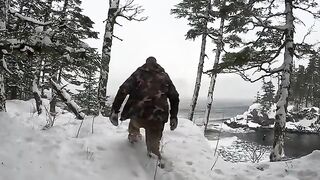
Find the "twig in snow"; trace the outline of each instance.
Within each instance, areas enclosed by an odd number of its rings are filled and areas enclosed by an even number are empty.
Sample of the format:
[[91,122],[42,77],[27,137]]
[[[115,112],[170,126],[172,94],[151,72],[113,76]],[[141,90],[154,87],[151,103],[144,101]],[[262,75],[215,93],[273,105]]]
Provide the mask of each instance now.
[[81,122],[77,132],[76,138],[78,138],[80,131],[81,128],[84,120],[81,120]]
[[87,146],[86,154],[86,158],[89,160],[93,161],[95,159],[93,158],[94,152],[89,151],[89,149]]
[[218,145],[220,140],[220,135],[221,135],[223,120],[221,123],[219,132],[217,141],[214,154],[214,158],[215,156],[216,158],[211,168],[211,171],[213,169],[217,161],[219,156],[216,157],[217,149],[218,149]]
[[54,114],[53,119],[51,115],[51,114],[45,105],[44,107],[46,111],[47,118],[46,121],[47,119],[47,124],[41,129],[45,130],[48,129],[52,127],[55,121],[56,117]]
[[95,117],[97,116],[93,116],[92,125],[92,135],[94,132],[94,125]]

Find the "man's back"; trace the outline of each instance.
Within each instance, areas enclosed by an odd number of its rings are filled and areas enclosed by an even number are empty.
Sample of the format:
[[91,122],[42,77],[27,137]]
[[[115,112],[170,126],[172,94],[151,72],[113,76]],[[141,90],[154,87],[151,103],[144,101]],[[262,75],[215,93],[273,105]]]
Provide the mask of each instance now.
[[148,119],[153,120],[158,120],[163,122],[167,122],[169,113],[169,108],[167,98],[169,98],[172,107],[171,108],[173,113],[178,111],[179,96],[171,80],[168,75],[161,66],[154,61],[148,62],[148,61],[136,70],[121,86],[116,97],[114,102],[113,107],[120,108],[120,104],[123,100],[125,95],[129,93],[129,98],[127,102],[124,107],[123,111],[121,115],[121,119],[138,118]]

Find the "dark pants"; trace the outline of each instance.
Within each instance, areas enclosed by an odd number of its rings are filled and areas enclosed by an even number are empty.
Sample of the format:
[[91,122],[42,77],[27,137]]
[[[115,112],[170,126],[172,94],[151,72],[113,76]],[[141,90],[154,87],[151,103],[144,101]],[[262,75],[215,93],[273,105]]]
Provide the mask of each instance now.
[[162,133],[164,128],[164,123],[160,121],[145,120],[137,119],[131,119],[129,125],[129,129],[128,127],[129,134],[140,134],[140,128],[144,128],[145,130],[146,144],[148,153],[152,153],[158,156],[159,159],[161,159],[160,148],[160,142],[162,137]]

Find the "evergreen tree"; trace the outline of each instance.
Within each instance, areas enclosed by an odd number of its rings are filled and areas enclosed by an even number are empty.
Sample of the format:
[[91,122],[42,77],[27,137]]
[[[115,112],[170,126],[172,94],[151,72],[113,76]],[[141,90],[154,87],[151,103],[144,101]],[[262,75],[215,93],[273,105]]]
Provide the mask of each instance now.
[[79,93],[75,95],[76,100],[78,104],[82,107],[82,112],[83,112],[87,115],[92,115],[97,116],[99,112],[98,94],[97,89],[98,91],[98,81],[96,77],[96,69],[94,72],[90,72],[92,71],[91,69],[89,73],[82,76],[83,80],[83,84],[82,84],[84,89],[83,90],[79,90],[78,89]]
[[[32,89],[38,89],[33,87],[41,81],[43,84],[51,82],[45,76],[53,76],[58,81],[64,80],[72,84],[79,85],[76,76],[86,71],[87,65],[92,63],[92,61],[97,61],[97,55],[94,49],[83,42],[83,39],[92,38],[97,38],[97,32],[92,31],[92,27],[93,23],[90,18],[82,14],[81,1],[77,0],[50,0],[46,1],[36,0],[29,1],[15,0],[11,0],[7,14],[8,16],[6,26],[7,31],[0,34],[1,48],[1,53],[8,51],[13,47],[19,51],[13,51],[8,59],[10,61],[9,65],[13,72],[6,76],[6,80],[8,88],[9,97],[17,97],[17,91],[19,93],[18,97],[25,99],[29,99],[33,93]],[[25,50],[28,54],[20,52]],[[49,87],[47,84],[42,87]],[[96,62],[95,66],[100,66]],[[17,79],[22,82],[16,82]]]
[[308,105],[319,107],[320,103],[319,100],[320,102],[320,90],[319,92],[320,86],[320,59],[317,52],[310,57],[310,58],[308,66],[306,69],[305,78],[306,86],[305,86],[307,90],[306,95],[306,107],[310,106]]
[[289,101],[293,102],[294,105],[297,110],[298,110],[302,107],[305,102],[307,98],[307,92],[306,87],[308,87],[307,82],[306,75],[306,71],[304,66],[300,65],[297,70],[294,70],[292,76],[291,83],[292,83],[290,91],[290,97]]
[[260,103],[261,105],[261,95],[259,91],[258,91],[255,97],[254,102],[255,103]]
[[266,82],[264,78],[263,81],[262,89],[263,95],[262,93],[261,98],[262,112],[266,113],[270,110],[272,105],[274,104],[275,100],[275,87],[270,79],[270,81]]

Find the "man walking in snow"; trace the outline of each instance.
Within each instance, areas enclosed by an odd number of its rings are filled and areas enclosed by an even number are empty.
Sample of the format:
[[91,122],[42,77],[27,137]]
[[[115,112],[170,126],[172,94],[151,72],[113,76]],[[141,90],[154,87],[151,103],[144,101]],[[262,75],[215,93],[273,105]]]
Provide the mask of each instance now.
[[161,155],[159,150],[160,142],[165,123],[168,121],[169,115],[169,107],[167,99],[169,99],[170,105],[170,129],[173,130],[177,127],[178,121],[177,117],[179,102],[179,95],[169,76],[160,65],[159,65],[154,57],[148,57],[145,64],[144,64],[135,71],[120,87],[114,100],[112,107],[112,111],[110,119],[111,123],[116,126],[118,125],[118,114],[121,106],[127,95],[130,95],[122,111],[120,120],[130,119],[128,130],[129,132],[128,138],[131,143],[135,142],[141,139],[140,128],[145,128],[146,143],[148,154],[152,153],[156,155],[161,159]]

